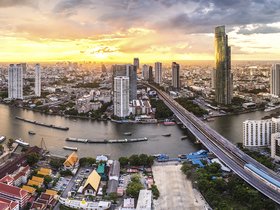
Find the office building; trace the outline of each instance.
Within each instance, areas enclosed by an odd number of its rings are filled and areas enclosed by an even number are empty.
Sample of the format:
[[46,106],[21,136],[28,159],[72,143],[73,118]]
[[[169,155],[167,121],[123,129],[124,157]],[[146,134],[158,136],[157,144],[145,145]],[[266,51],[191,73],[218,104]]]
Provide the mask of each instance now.
[[41,69],[39,64],[36,64],[35,67],[35,96],[40,97],[41,95]]
[[8,98],[13,99],[23,99],[23,69],[21,64],[10,64],[8,72]]
[[114,78],[114,115],[121,118],[125,117],[129,115],[129,92],[130,86],[129,77],[123,76],[118,76]]
[[134,60],[133,64],[136,68],[136,70],[138,70],[140,66],[139,58],[134,58]]
[[[137,98],[137,70],[135,66],[133,65],[129,65],[129,64],[127,65],[114,65],[112,66],[113,74],[113,78],[117,77],[118,76],[125,76],[129,77],[129,99],[130,101],[138,99]],[[113,86],[114,84],[114,79],[113,81]],[[113,87],[114,89],[114,86]]]
[[144,64],[142,68],[142,76],[144,80],[148,81],[149,79],[149,66],[145,64]]
[[160,84],[162,83],[162,63],[158,62],[156,62],[155,65],[155,81],[154,79],[155,83]]
[[276,97],[280,97],[280,64],[277,64],[273,65],[271,69],[270,80],[270,91],[271,95],[275,96]]
[[243,124],[243,145],[246,147],[259,147],[270,146],[271,142],[271,136],[272,134],[280,131],[280,118],[271,118],[273,119],[261,120],[246,120]]
[[273,133],[271,136],[271,158],[275,159],[276,161],[280,161],[280,134],[278,131],[277,133]]
[[231,70],[231,49],[228,45],[228,37],[225,32],[225,26],[220,26],[215,28],[215,56],[216,68],[214,72],[213,73],[214,78],[213,85],[215,88],[215,101],[220,104],[231,104],[233,88],[233,80]]
[[180,90],[180,65],[175,62],[173,62],[172,65],[172,86],[174,90]]

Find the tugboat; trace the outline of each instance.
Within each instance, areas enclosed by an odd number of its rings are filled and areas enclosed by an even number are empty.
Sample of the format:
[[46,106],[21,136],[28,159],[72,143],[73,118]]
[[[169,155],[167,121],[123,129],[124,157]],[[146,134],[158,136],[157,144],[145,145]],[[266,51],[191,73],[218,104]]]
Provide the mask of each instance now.
[[76,147],[72,147],[64,146],[63,149],[68,150],[77,151],[79,149]]
[[25,142],[20,138],[21,139],[16,139],[15,142],[22,146],[29,146],[29,143]]
[[132,134],[132,132],[127,132],[123,133],[125,136],[131,136]]
[[172,135],[169,133],[167,134],[163,134],[162,136],[166,137],[170,137]]
[[33,135],[37,134],[33,131],[28,131],[28,134]]
[[1,144],[4,140],[5,142],[6,137],[5,136],[1,136],[0,138],[0,142]]

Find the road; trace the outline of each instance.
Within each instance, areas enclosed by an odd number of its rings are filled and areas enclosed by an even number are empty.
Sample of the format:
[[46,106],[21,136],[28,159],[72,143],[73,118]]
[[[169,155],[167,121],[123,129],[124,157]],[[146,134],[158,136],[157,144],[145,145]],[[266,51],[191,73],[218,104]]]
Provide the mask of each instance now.
[[271,177],[280,182],[280,179],[277,174],[264,166],[243,152],[225,138],[218,133],[191,113],[186,110],[166,93],[149,84],[146,84],[157,91],[160,97],[164,102],[184,125],[200,140],[202,144],[212,152],[225,164],[244,180],[259,191],[271,199],[280,204],[280,191],[277,191],[272,187],[265,182],[261,180],[259,176],[254,175],[244,168],[245,164],[249,163],[264,171]]

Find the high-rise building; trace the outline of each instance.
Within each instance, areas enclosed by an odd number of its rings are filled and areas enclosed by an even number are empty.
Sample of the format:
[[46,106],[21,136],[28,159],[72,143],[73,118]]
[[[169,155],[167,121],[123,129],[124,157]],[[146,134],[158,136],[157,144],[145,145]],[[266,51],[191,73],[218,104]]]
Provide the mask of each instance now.
[[153,81],[153,67],[151,66],[149,66],[149,77],[148,81],[151,82]]
[[23,99],[23,69],[21,64],[10,64],[8,72],[8,98],[13,99]]
[[107,73],[107,68],[106,67],[102,62],[101,69],[102,73]]
[[243,145],[246,147],[255,147],[270,146],[271,142],[271,136],[272,134],[280,131],[280,119],[278,118],[271,118],[273,119],[261,120],[246,120],[243,124]]
[[39,64],[36,64],[35,67],[35,95],[38,97],[42,96],[41,95],[41,69]]
[[148,79],[149,81],[149,66],[145,64],[144,64],[142,68],[142,75],[143,79],[147,81]]
[[215,88],[215,101],[220,104],[231,104],[233,88],[233,77],[231,71],[231,49],[228,45],[228,37],[225,32],[225,26],[220,26],[215,28],[215,59],[216,65],[215,74],[214,72],[215,79],[213,83]]
[[162,63],[158,62],[156,62],[155,65],[155,81],[154,79],[155,83],[160,84],[162,83]]
[[278,97],[280,97],[280,64],[276,64],[274,65],[273,65],[271,69],[270,80],[270,91],[271,95]]
[[136,66],[137,71],[138,70],[140,66],[139,58],[134,58],[134,60],[133,65]]
[[172,65],[172,86],[175,90],[179,90],[180,88],[180,65],[175,62],[173,62]]
[[130,64],[126,65],[114,65],[112,66],[113,74],[113,78],[117,76],[125,76],[129,77],[130,88],[129,89],[129,99],[130,101],[138,99],[137,98],[137,70],[135,66],[133,65],[129,65]]
[[129,83],[129,77],[125,76],[116,76],[118,77],[114,77],[114,115],[118,117],[125,117],[129,115],[129,88],[130,90]]
[[25,79],[27,75],[27,63],[21,63],[23,71],[23,74],[22,72],[23,75],[24,80]]

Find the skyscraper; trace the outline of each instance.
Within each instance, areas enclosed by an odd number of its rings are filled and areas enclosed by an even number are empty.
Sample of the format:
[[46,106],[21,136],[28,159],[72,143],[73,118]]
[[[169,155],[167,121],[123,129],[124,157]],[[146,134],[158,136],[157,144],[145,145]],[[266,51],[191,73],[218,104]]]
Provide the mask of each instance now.
[[114,77],[114,115],[118,117],[125,117],[129,115],[129,77],[125,76],[116,76],[118,77]]
[[277,64],[273,65],[271,69],[270,80],[270,92],[273,96],[280,97],[280,64]]
[[160,84],[162,83],[162,63],[158,62],[156,62],[155,65],[155,81],[154,79],[155,83]]
[[179,90],[180,88],[180,65],[175,62],[173,62],[172,65],[172,86],[175,90]]
[[140,66],[139,58],[134,58],[134,60],[133,65],[136,66],[136,70],[138,70]]
[[8,74],[8,98],[13,99],[23,99],[23,69],[21,64],[10,64]]
[[142,68],[142,75],[143,79],[147,81],[148,79],[149,81],[149,66],[145,64],[144,64]]
[[215,101],[220,104],[231,104],[232,95],[233,89],[233,77],[231,71],[231,49],[228,45],[228,37],[225,32],[225,26],[219,26],[215,28],[215,57],[216,67],[215,71],[213,75],[215,76],[214,84],[215,88]]
[[42,96],[41,95],[41,71],[40,64],[36,64],[35,67],[35,95],[38,97]]
[[133,65],[129,65],[129,64],[127,65],[114,65],[112,66],[113,74],[113,78],[117,76],[125,76],[129,77],[129,82],[130,86],[129,91],[129,101],[137,99],[137,70],[135,66]]
[[148,81],[151,82],[153,81],[153,67],[151,66],[149,66],[149,77]]

